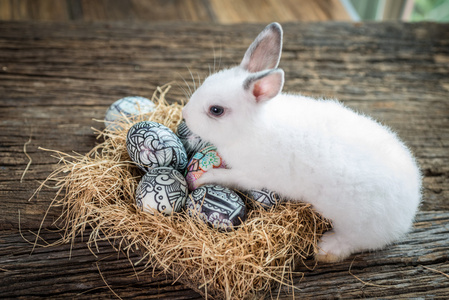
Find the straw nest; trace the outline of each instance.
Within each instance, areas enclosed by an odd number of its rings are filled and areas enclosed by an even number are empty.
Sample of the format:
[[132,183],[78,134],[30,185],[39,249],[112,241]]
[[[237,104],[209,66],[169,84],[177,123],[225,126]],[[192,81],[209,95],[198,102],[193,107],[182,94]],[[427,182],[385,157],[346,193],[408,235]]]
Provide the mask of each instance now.
[[101,142],[85,155],[52,151],[59,159],[58,167],[39,188],[45,186],[47,181],[54,181],[58,190],[51,206],[62,206],[62,214],[58,220],[63,230],[63,242],[74,242],[76,236],[82,235],[87,228],[92,228],[88,243],[89,247],[94,247],[98,241],[106,239],[112,242],[115,248],[128,254],[133,251],[140,251],[143,258],[139,261],[151,269],[166,272],[208,297],[220,299],[242,299],[266,293],[279,284],[292,287],[292,275],[296,267],[317,250],[317,240],[330,225],[313,210],[310,205],[299,203],[283,203],[269,210],[258,208],[249,211],[247,220],[238,229],[231,232],[220,232],[208,226],[200,220],[189,217],[183,212],[167,216],[142,212],[135,205],[135,191],[142,174],[128,156],[125,143],[127,131],[136,121],[149,120],[164,124],[175,132],[182,119],[182,103],[169,104],[164,98],[170,87],[157,89],[152,99],[157,106],[154,111],[132,120],[126,118],[117,124],[124,129],[116,131],[95,130]]

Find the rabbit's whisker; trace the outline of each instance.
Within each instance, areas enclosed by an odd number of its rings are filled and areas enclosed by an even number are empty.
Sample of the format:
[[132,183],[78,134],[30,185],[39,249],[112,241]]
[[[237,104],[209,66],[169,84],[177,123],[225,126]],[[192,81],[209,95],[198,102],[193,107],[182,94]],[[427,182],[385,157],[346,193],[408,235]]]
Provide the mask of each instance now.
[[192,79],[194,87],[194,91],[196,91],[197,87],[196,86],[196,82],[192,72],[190,68],[188,66],[187,68],[188,70]]
[[187,96],[188,96],[189,99],[193,93],[192,92],[190,85],[188,83],[180,73],[177,73],[179,77],[183,80],[188,89],[188,91],[183,88],[182,88]]

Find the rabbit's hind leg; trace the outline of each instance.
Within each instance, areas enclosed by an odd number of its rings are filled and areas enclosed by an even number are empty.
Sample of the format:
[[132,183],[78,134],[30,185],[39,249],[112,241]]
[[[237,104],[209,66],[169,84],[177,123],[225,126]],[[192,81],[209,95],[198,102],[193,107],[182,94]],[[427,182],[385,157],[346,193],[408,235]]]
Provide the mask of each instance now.
[[318,253],[315,254],[315,259],[320,262],[329,263],[333,263],[342,261],[345,259],[353,252],[350,245],[345,242],[345,238],[332,230],[332,231],[325,233],[318,244]]

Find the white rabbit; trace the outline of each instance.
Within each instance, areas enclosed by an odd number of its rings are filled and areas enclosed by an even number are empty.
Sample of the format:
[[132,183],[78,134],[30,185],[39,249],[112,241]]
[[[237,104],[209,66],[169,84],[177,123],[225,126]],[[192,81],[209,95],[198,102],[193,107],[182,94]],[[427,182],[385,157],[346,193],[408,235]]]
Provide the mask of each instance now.
[[217,147],[229,169],[214,169],[207,172],[197,181],[197,185],[212,183],[248,190],[266,188],[292,200],[310,203],[325,217],[332,220],[334,229],[324,235],[318,245],[320,249],[316,256],[319,261],[332,262],[343,260],[355,252],[378,249],[401,238],[411,227],[421,199],[421,175],[416,162],[408,149],[391,130],[368,117],[357,113],[332,100],[313,99],[305,96],[281,93],[284,81],[284,71],[278,68],[282,45],[282,27],[274,22],[265,28],[247,50],[240,65],[209,76],[195,92],[183,110],[183,115],[188,126],[193,132]]

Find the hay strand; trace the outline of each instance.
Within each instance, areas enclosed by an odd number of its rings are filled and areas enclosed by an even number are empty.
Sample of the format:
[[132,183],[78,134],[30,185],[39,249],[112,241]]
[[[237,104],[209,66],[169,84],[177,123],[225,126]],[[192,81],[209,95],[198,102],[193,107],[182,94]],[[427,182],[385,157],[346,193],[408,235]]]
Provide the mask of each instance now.
[[28,159],[29,160],[23,173],[20,179],[20,183],[22,183],[25,176],[25,175],[29,169],[32,163],[32,159],[27,152],[27,145],[31,143],[32,139],[32,134],[30,134],[30,136],[27,142],[24,143],[23,150],[24,153]]
[[125,118],[116,123],[122,129],[114,131],[94,129],[100,143],[85,155],[75,153],[69,154],[50,150],[58,160],[59,167],[43,182],[35,194],[52,181],[57,190],[52,206],[62,206],[62,213],[58,220],[63,230],[62,242],[74,244],[76,236],[82,236],[88,227],[92,229],[87,244],[94,254],[99,241],[108,240],[117,251],[123,251],[128,257],[132,251],[140,251],[142,258],[138,263],[144,263],[148,271],[169,273],[192,288],[210,297],[221,299],[239,299],[266,292],[278,284],[292,287],[292,275],[296,266],[317,250],[317,239],[330,225],[308,205],[300,203],[284,203],[268,210],[259,207],[249,211],[248,218],[238,229],[231,232],[221,232],[210,227],[196,218],[189,217],[183,212],[167,216],[157,213],[151,214],[140,211],[134,204],[135,192],[142,174],[128,156],[125,143],[127,131],[135,122],[149,120],[161,123],[175,131],[182,118],[182,103],[167,104],[165,97],[171,86],[157,88],[152,99],[156,105],[155,111],[131,119]]

